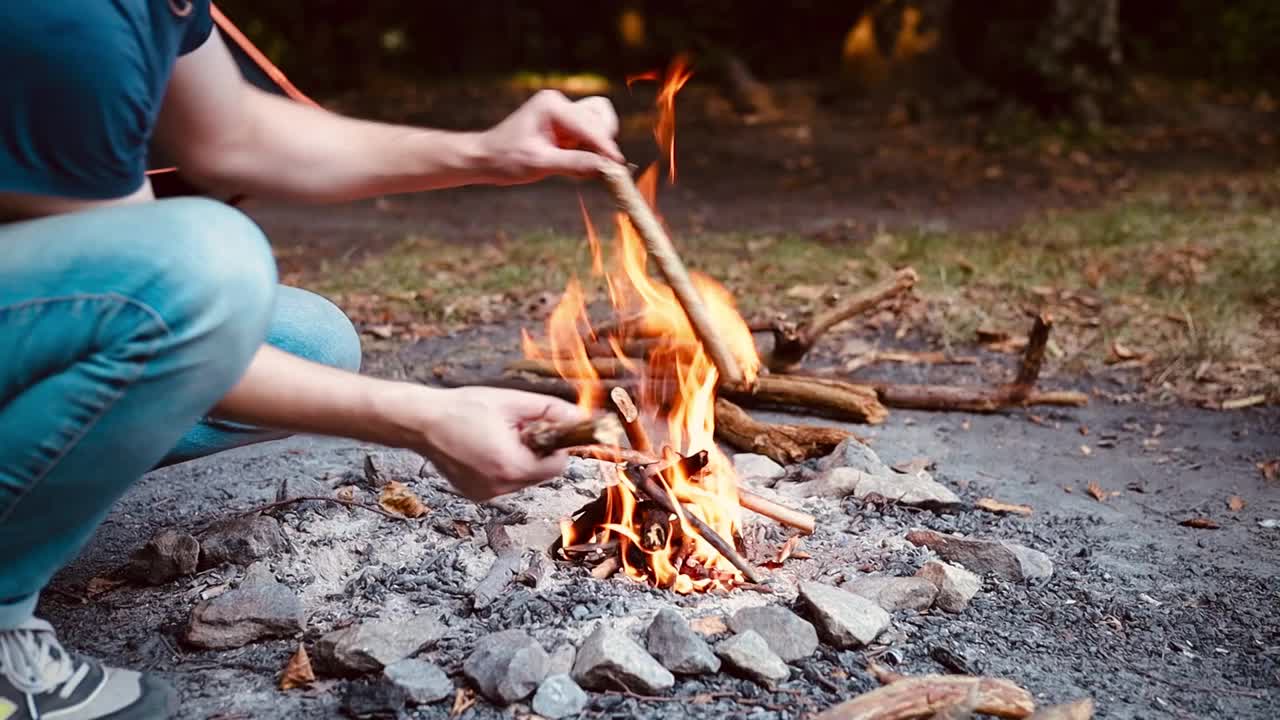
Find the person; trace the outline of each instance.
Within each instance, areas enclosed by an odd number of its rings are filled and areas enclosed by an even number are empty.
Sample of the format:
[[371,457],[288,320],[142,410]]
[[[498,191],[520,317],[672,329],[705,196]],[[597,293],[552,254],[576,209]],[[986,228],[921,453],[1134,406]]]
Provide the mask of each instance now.
[[554,92],[539,92],[498,125],[482,132],[448,132],[359,121],[275,96],[248,85],[212,24],[209,0],[62,0],[0,3],[0,64],[9,69],[0,90],[0,517],[0,719],[164,718],[176,710],[175,692],[154,677],[112,668],[63,649],[50,625],[32,615],[40,592],[56,571],[74,557],[128,485],[152,468],[295,432],[341,436],[415,450],[427,457],[462,493],[477,501],[519,489],[561,472],[565,457],[538,458],[519,442],[518,427],[536,417],[571,420],[579,411],[564,401],[510,391],[479,388],[440,389],[361,376],[359,339],[345,315],[322,297],[277,284],[272,254],[260,228],[234,207],[204,198],[156,199],[145,175],[151,140],[177,162],[184,176],[209,193],[325,203],[480,183],[505,185],[532,182],[552,175],[587,176],[605,159],[624,160],[615,141],[618,119],[605,98],[570,100]]

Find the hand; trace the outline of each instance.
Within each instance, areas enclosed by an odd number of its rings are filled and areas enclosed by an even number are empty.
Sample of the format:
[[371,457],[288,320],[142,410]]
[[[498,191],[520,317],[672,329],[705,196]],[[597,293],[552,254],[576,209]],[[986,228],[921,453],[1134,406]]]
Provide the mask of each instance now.
[[438,390],[439,396],[431,399],[433,407],[427,427],[423,428],[422,441],[413,448],[428,458],[462,494],[473,500],[481,501],[515,491],[562,473],[567,465],[567,455],[563,452],[539,458],[522,443],[519,428],[534,420],[570,421],[580,419],[582,414],[576,406],[553,397],[517,391],[478,387],[465,387],[450,390]]
[[615,139],[620,123],[610,101],[603,97],[589,97],[574,102],[555,90],[542,90],[503,121],[480,136],[481,164],[489,182],[506,185],[533,182],[552,175],[590,176],[596,172],[602,155],[619,163],[625,161]]

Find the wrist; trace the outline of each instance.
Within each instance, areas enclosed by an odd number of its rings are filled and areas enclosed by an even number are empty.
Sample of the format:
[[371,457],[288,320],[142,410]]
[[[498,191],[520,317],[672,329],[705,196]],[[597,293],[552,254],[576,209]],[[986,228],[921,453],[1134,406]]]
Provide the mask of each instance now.
[[[448,132],[443,140],[449,151],[444,153],[447,172],[456,178],[458,184],[488,183],[493,175],[492,153],[488,150],[489,144],[486,132]],[[433,160],[432,151],[428,148],[427,157],[429,161]],[[439,155],[433,159],[438,162]]]
[[425,444],[430,444],[431,430],[439,423],[445,390],[404,382],[380,381],[371,394],[371,411],[370,425],[375,435],[371,440],[388,446],[414,449],[419,449]]

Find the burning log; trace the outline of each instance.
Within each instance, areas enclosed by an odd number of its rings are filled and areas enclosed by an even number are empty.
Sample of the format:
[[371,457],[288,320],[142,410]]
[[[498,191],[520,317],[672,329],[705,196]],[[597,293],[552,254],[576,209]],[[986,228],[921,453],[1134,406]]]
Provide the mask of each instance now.
[[622,421],[626,436],[632,448],[641,453],[650,453],[654,449],[641,420],[639,411],[626,389],[621,387],[616,387],[610,390],[610,397],[615,406]]
[[521,431],[521,438],[524,444],[537,455],[547,455],[559,450],[582,445],[600,444],[613,445],[619,444],[623,435],[622,427],[614,416],[605,414],[593,418],[565,423],[546,420],[540,420],[529,423]]
[[669,237],[636,186],[627,167],[619,163],[605,162],[601,164],[601,175],[620,210],[627,215],[686,314],[691,326],[717,369],[721,383],[742,384],[744,376],[735,357],[718,333],[708,310]]
[[836,325],[910,291],[918,280],[918,275],[911,267],[900,270],[891,278],[850,297],[833,307],[816,314],[801,328],[774,325],[768,328],[774,333],[775,343],[765,365],[773,371],[783,371],[796,367],[821,336]]
[[721,398],[716,400],[716,435],[723,441],[741,451],[762,454],[784,465],[802,461],[829,454],[841,441],[857,435],[848,431],[837,428],[804,425],[774,424],[760,422],[750,417],[742,408],[727,400]]
[[928,675],[915,677],[898,676],[885,686],[834,706],[814,716],[814,720],[907,720],[933,717],[938,713],[973,698],[976,712],[1003,718],[1021,719],[1030,716],[1035,711],[1035,703],[1029,692],[1009,681],[995,678],[953,675]]

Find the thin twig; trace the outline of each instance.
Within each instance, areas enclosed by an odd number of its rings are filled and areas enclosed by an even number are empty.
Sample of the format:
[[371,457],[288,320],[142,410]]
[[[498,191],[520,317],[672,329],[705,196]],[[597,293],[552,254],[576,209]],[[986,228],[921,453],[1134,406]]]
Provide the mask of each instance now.
[[283,500],[276,501],[255,507],[238,514],[234,517],[242,517],[267,511],[299,502],[310,501],[328,502],[350,507],[363,509],[383,516],[392,519],[404,522],[411,522],[411,518],[388,512],[381,508],[373,505],[333,497],[317,496],[300,496]]

